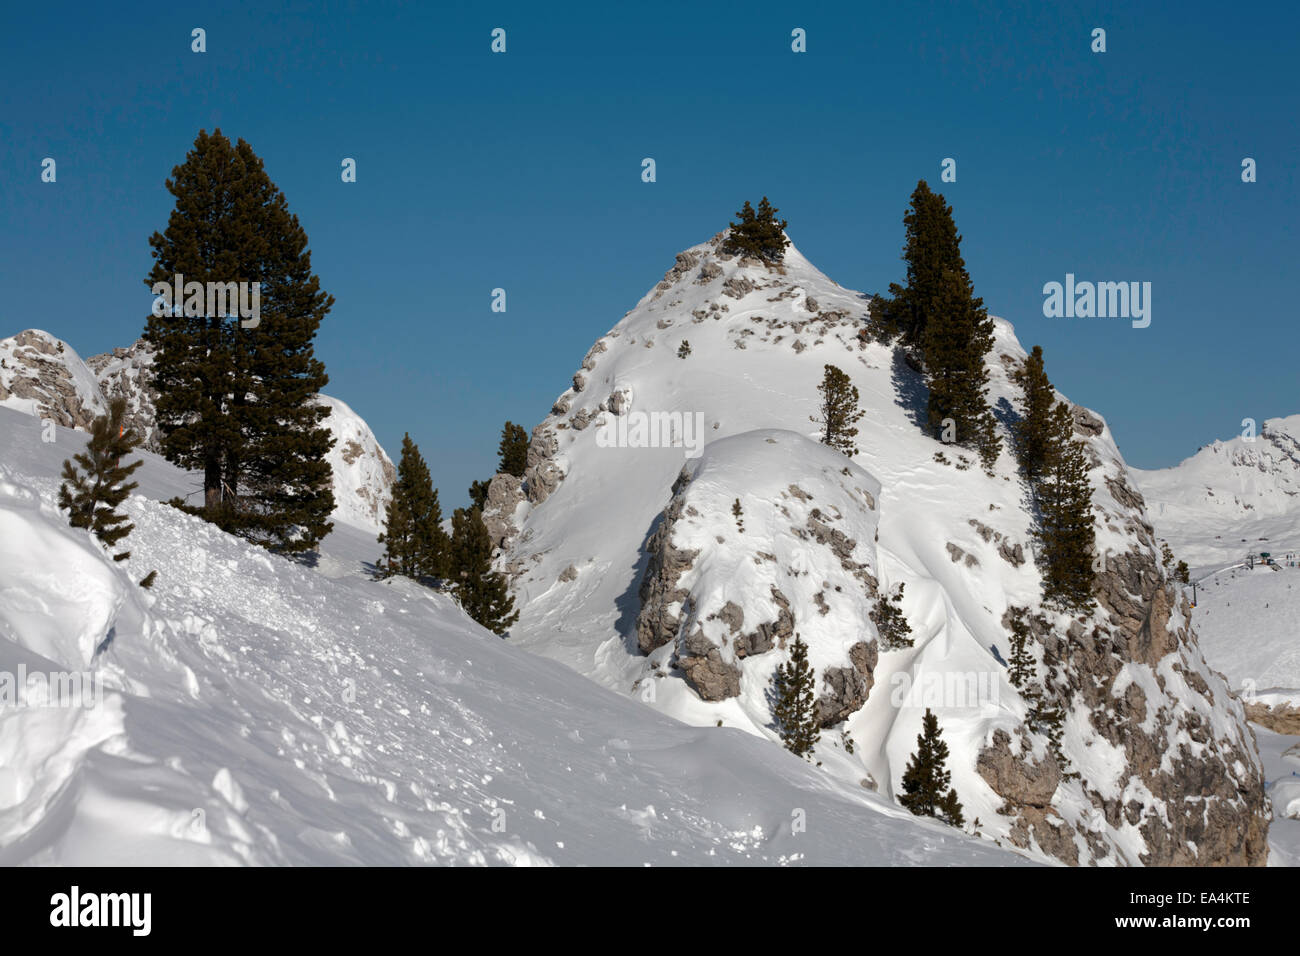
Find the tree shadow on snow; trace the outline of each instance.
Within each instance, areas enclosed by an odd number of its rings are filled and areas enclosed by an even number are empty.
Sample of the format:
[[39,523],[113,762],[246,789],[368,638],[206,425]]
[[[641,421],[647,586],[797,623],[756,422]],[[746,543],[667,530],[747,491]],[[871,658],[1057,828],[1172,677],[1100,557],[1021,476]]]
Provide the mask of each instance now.
[[891,381],[896,393],[896,404],[903,408],[914,425],[922,431],[928,434],[927,409],[929,393],[922,373],[908,364],[906,350],[901,347],[895,347],[893,351],[891,370]]

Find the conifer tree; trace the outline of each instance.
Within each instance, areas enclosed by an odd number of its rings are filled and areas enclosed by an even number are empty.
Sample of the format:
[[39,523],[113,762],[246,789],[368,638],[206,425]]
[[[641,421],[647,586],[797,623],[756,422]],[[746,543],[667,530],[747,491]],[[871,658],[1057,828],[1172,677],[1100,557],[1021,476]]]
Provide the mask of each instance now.
[[854,440],[859,431],[855,424],[866,414],[859,408],[859,391],[851,382],[849,376],[836,366],[826,364],[824,368],[824,378],[818,389],[821,396],[820,417],[811,417],[813,422],[821,425],[823,430],[821,442],[850,457],[857,454],[857,447]]
[[1051,442],[1051,412],[1056,400],[1055,391],[1046,374],[1041,346],[1035,346],[1013,378],[1021,386],[1024,415],[1015,428],[1017,457],[1027,479],[1033,484],[1044,475]]
[[902,257],[906,264],[906,287],[890,284],[890,299],[880,298],[883,316],[901,336],[903,345],[910,348],[922,348],[928,323],[932,317],[944,282],[943,273],[951,269],[965,275],[965,264],[960,252],[960,238],[952,213],[943,196],[930,190],[926,181],[918,182],[904,217],[905,241]]
[[1008,677],[1013,686],[1027,697],[1032,691],[1032,682],[1036,673],[1036,662],[1029,650],[1031,632],[1027,619],[1027,609],[1022,607],[1011,607],[1009,611],[1011,636],[1010,641],[1011,654],[1008,664]]
[[405,434],[403,440],[397,480],[394,484],[385,522],[385,529],[377,540],[386,547],[378,565],[385,576],[402,575],[413,579],[446,577],[450,542],[442,526],[442,518],[437,489],[433,488],[429,470],[416,444]]
[[[314,398],[328,379],[312,345],[320,323],[334,303],[312,272],[307,235],[250,145],[241,139],[234,145],[217,129],[211,136],[202,130],[183,163],[175,167],[165,185],[176,201],[165,230],[150,237],[154,263],[145,284],[171,286],[180,275],[186,284],[183,300],[148,317],[144,338],[154,351],[153,381],[163,454],[174,464],[203,473],[203,505],[188,509],[225,528],[273,549],[295,552],[313,549],[332,527],[328,518],[334,506],[328,453],[333,441],[323,422],[330,410]],[[239,316],[237,283],[261,283],[257,320]]]
[[998,442],[993,415],[987,404],[988,378],[985,356],[993,347],[993,324],[979,300],[973,297],[969,279],[964,272],[946,268],[939,276],[922,340],[929,391],[927,417],[930,428],[939,437],[950,426],[954,429],[956,443],[977,450],[986,468],[991,468],[998,455]]
[[910,637],[911,629],[902,611],[901,602],[904,592],[904,583],[899,583],[896,595],[881,593],[878,597],[876,604],[869,614],[877,629],[883,651],[914,646],[914,639]]
[[505,473],[518,478],[523,478],[526,469],[529,444],[529,437],[524,427],[507,421],[503,427],[502,435],[499,447],[499,473]]
[[1174,574],[1175,580],[1181,584],[1186,585],[1190,583],[1190,570],[1185,560],[1178,560]]
[[767,197],[762,197],[757,213],[747,200],[738,215],[739,222],[730,223],[730,229],[724,248],[728,251],[744,256],[749,256],[769,262],[779,262],[783,259],[788,241],[783,234],[788,222],[776,218],[778,210],[770,204]]
[[1050,443],[1043,480],[1039,484],[1037,496],[1040,514],[1039,538],[1046,567],[1044,574],[1044,600],[1066,610],[1086,611],[1092,607],[1093,565],[1095,546],[1095,533],[1089,463],[1082,443],[1073,439],[1073,418],[1068,405],[1060,401],[1052,410],[1050,422]]
[[991,469],[999,451],[994,418],[987,405],[988,374],[983,360],[993,346],[993,326],[981,299],[976,296],[960,250],[961,240],[949,204],[922,179],[914,191],[904,219],[906,237],[902,257],[906,264],[906,286],[890,285],[890,298],[876,296],[872,303],[872,321],[883,341],[899,334],[903,347],[920,352],[930,393],[926,420],[936,436],[946,435],[949,428],[955,431],[957,443],[977,450],[986,469]]
[[[125,465],[121,461],[140,444],[139,435],[123,424],[127,399],[118,396],[110,402],[108,412],[93,419],[86,450],[63,462],[62,479],[58,499],[60,507],[68,510],[71,527],[90,529],[106,547],[112,548],[134,529],[126,516],[116,510],[137,486],[136,482],[126,480],[143,463],[140,459]],[[131,552],[126,551],[113,555],[116,561],[126,560]]]
[[1174,565],[1175,557],[1167,541],[1161,541],[1161,558],[1162,566],[1166,572],[1172,571]]
[[455,595],[463,610],[474,620],[501,637],[519,619],[504,574],[493,571],[491,566],[492,548],[491,541],[478,508],[458,509],[454,512],[451,551],[452,586]]
[[808,660],[806,644],[796,635],[791,650],[789,661],[778,666],[774,675],[773,686],[775,698],[774,717],[777,730],[786,748],[796,755],[807,758],[821,737],[815,712],[814,685],[814,671]]
[[961,805],[954,789],[950,787],[951,774],[945,765],[950,751],[941,736],[941,731],[936,716],[927,707],[923,722],[922,732],[918,735],[917,750],[910,759],[903,776],[903,794],[899,801],[915,815],[937,817],[954,826],[961,826],[964,822]]

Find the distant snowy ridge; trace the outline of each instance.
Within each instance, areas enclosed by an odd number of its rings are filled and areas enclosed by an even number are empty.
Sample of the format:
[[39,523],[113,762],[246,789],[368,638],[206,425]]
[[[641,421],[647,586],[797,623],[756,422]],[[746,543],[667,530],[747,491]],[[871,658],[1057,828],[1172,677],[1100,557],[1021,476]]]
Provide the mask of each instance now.
[[1227,441],[1214,441],[1172,469],[1131,470],[1148,503],[1149,512],[1160,534],[1168,539],[1177,556],[1196,567],[1221,566],[1243,560],[1248,553],[1300,551],[1300,415],[1266,420],[1253,438],[1239,436]]
[[[28,330],[0,341],[0,406],[22,411],[64,427],[86,430],[96,416],[106,411],[108,400],[120,396],[127,399],[127,424],[142,436],[144,449],[161,451],[155,417],[154,395],[148,379],[154,355],[143,341],[83,360],[69,345],[41,330]],[[364,420],[340,400],[321,394],[318,399],[331,410],[324,424],[336,440],[328,458],[333,472],[335,504],[331,519],[378,532],[382,527],[396,474],[394,465]]]

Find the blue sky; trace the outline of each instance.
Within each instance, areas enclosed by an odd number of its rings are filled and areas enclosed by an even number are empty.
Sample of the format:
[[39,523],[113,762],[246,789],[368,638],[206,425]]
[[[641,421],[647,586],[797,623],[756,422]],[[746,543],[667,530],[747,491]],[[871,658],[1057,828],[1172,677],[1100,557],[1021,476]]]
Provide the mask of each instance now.
[[[1106,415],[1131,465],[1165,467],[1255,420],[1299,412],[1295,310],[1300,17],[1292,5],[1144,4],[801,4],[659,2],[643,5],[136,4],[8,5],[0,32],[0,336],[43,327],[87,356],[136,339],[148,310],[149,234],[164,227],[173,201],[162,184],[204,127],[249,140],[305,227],[323,286],[338,299],[317,340],[333,393],[363,414],[392,454],[408,430],[428,459],[445,507],[464,503],[469,481],[492,473],[501,422],[540,422],[590,346],[661,277],[676,252],[718,232],[746,198],[772,197],[802,253],[840,284],[874,292],[901,278],[902,216],[915,181],[924,177],[953,204],[974,286],[992,312],[1013,321],[1024,345],[1043,344],[1051,377],[1065,393]],[[1082,279],[1152,282],[1152,325],[1139,331],[1122,319],[1045,319],[1042,286],[1070,272]],[[39,182],[43,157],[58,160],[58,183]],[[489,52],[492,28],[507,29],[508,53]],[[341,183],[341,158],[357,159],[358,182]],[[943,158],[957,159],[957,183],[939,183]],[[207,53],[190,52],[191,28],[207,30]],[[790,52],[792,28],[807,30],[808,53]],[[492,288],[507,289],[508,312],[490,312]],[[1092,28],[1107,30],[1107,53],[1090,52]],[[1242,158],[1257,160],[1258,182],[1241,182]],[[641,159],[656,159],[657,183],[641,182]]]

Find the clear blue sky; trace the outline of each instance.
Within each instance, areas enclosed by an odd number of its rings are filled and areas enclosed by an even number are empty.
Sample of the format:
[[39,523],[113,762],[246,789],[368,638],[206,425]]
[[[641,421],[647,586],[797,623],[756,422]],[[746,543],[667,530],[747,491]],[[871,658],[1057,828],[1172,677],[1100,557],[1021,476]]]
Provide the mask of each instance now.
[[[173,201],[162,184],[204,127],[249,140],[309,233],[315,269],[337,302],[317,341],[333,394],[356,407],[393,454],[407,429],[425,452],[446,506],[463,504],[470,480],[492,473],[501,422],[538,423],[589,347],[662,276],[677,251],[714,235],[746,198],[772,197],[802,253],[841,284],[874,292],[901,278],[902,215],[915,181],[924,177],[953,203],[971,276],[991,311],[1014,322],[1024,345],[1043,344],[1051,377],[1067,394],[1107,416],[1131,464],[1169,466],[1242,421],[1300,412],[1295,311],[1300,18],[1293,4],[798,4],[730,3],[410,5],[7,3],[0,24],[0,334],[44,327],[87,356],[136,339],[148,310],[149,234],[164,226]],[[1041,286],[1072,271],[1081,279],[1152,282],[1153,324],[1141,331],[1122,320],[1043,318]],[[357,158],[358,183],[340,182],[342,157]],[[939,183],[942,158],[958,160],[958,182]],[[508,53],[489,52],[492,28],[507,29]],[[40,183],[41,159],[57,159],[58,183]],[[192,27],[207,29],[207,54],[190,52]],[[492,288],[507,288],[508,312],[490,312]],[[808,53],[790,52],[792,28],[807,30]],[[1090,52],[1092,28],[1107,29],[1107,53]],[[1258,183],[1241,183],[1241,160],[1257,160]],[[642,183],[640,161],[655,157],[659,181]]]

